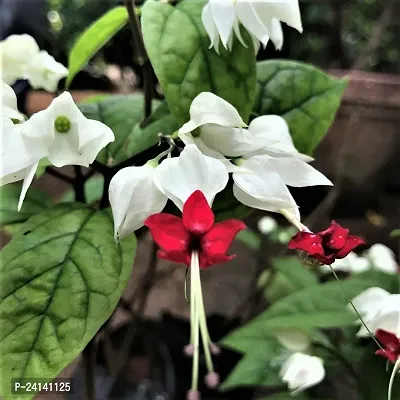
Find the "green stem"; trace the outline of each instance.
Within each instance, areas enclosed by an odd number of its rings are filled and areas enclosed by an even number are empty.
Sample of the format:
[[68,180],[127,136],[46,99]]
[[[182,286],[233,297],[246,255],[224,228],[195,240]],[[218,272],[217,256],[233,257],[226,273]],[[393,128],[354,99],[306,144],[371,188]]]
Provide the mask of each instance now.
[[283,209],[280,209],[280,213],[294,226],[300,231],[309,232],[311,231],[295,217],[292,213],[287,210]]

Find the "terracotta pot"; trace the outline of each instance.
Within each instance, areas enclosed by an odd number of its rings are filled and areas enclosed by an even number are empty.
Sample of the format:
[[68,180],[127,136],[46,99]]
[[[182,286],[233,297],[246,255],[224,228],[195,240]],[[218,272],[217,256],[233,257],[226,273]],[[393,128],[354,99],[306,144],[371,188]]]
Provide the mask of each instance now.
[[344,165],[343,172],[345,190],[352,192],[377,192],[386,191],[389,187],[400,193],[400,76],[376,73],[368,73],[355,71],[331,70],[330,73],[339,77],[347,76],[350,81],[334,123],[316,151],[316,166],[324,173],[334,179],[342,161]]

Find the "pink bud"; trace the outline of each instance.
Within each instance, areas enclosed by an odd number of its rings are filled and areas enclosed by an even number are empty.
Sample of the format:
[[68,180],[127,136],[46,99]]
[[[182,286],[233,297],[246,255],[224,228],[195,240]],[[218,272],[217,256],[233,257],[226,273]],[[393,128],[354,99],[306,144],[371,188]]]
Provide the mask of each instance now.
[[219,376],[219,374],[215,372],[210,372],[206,375],[205,380],[205,382],[208,388],[213,389],[217,387],[218,387],[220,381]]
[[191,357],[193,356],[194,352],[194,346],[193,344],[189,344],[185,346],[184,345],[183,351],[186,356]]
[[220,348],[214,343],[210,343],[209,348],[210,346],[211,353],[214,355],[219,355],[221,352]]
[[201,395],[199,391],[194,390],[190,390],[187,392],[187,396],[186,399],[189,400],[201,400]]

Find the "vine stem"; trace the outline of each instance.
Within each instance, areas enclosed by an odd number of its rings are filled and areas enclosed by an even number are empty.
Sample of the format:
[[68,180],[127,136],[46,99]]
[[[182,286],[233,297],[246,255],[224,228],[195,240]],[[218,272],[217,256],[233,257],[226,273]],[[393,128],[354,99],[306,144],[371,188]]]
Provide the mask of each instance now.
[[[135,0],[124,0],[128,12],[132,34],[132,43],[134,48],[133,57],[133,62],[142,67],[143,76],[144,98],[144,119],[142,123],[150,116],[152,109],[153,87],[153,72],[144,43],[140,23],[137,15],[135,11]],[[145,127],[141,125],[142,128]]]
[[84,187],[85,177],[82,172],[82,170],[80,166],[74,166],[75,176],[74,182],[73,183],[73,187],[75,194],[75,201],[80,202],[85,202],[85,198]]

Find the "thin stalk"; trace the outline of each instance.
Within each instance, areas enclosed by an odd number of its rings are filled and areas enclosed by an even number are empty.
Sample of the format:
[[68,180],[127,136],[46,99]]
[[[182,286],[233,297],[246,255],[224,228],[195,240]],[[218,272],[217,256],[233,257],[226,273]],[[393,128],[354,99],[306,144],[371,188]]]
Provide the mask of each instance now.
[[396,362],[394,366],[393,371],[390,378],[388,389],[388,400],[391,400],[392,398],[393,385],[394,383],[395,377],[397,373],[400,369],[400,357],[399,357]]
[[193,327],[193,347],[194,345],[193,354],[192,374],[192,378],[191,391],[197,391],[198,386],[199,354],[199,325],[198,306],[196,303],[196,292],[197,288],[196,283],[196,279],[199,279],[199,275],[198,271],[199,267],[198,262],[198,255],[196,251],[192,252],[191,265],[191,302],[194,306],[193,309],[193,313],[190,318],[194,320]]
[[280,212],[292,225],[296,227],[299,231],[310,232],[310,230],[303,224],[290,212],[284,209],[281,209]]
[[85,202],[85,198],[84,187],[85,178],[83,174],[80,166],[74,166],[75,176],[73,187],[75,194],[75,201],[80,202]]

